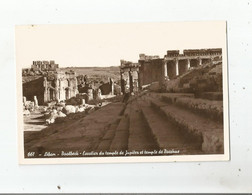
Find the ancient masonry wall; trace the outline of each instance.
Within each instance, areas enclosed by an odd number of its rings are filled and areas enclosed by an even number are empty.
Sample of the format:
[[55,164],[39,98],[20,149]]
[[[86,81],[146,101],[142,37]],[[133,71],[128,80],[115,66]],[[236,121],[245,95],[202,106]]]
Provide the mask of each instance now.
[[52,60],[50,61],[33,61],[33,65],[32,63],[31,68],[34,71],[47,71],[45,70],[51,71],[55,71],[58,67],[59,69],[59,65],[54,63],[56,62]]
[[101,95],[114,95],[114,83],[113,79],[109,78],[107,83],[105,83],[98,88],[101,90]]
[[23,95],[26,100],[33,101],[35,95],[39,105],[43,105],[45,103],[52,101],[61,101],[69,99],[79,93],[78,90],[76,74],[74,71],[69,71],[65,72],[58,69],[58,65],[53,62],[55,61],[34,61],[32,67],[31,65],[31,70],[35,71],[39,70],[42,71],[44,76],[39,76],[36,78],[31,78],[31,81],[23,82]]
[[160,78],[162,78],[162,69],[163,59],[152,59],[154,60],[149,60],[143,61],[145,60],[139,60],[140,67],[139,70],[139,74],[140,86],[145,85],[146,85],[153,82],[160,81]]
[[184,50],[182,54],[179,53],[179,50],[168,50],[164,58],[159,58],[159,56],[148,56],[144,54],[140,54],[138,63],[133,63],[129,61],[121,60],[121,65],[120,69],[121,73],[121,85],[122,91],[124,94],[128,86],[129,86],[131,93],[134,89],[131,81],[132,79],[132,72],[136,71],[138,76],[137,78],[138,82],[138,86],[141,88],[143,85],[147,85],[157,81],[161,82],[167,80],[174,79],[180,75],[185,73],[192,68],[203,65],[209,63],[213,61],[216,56],[221,58],[222,54],[222,49],[218,48],[216,49],[192,49]]
[[[31,81],[28,81],[25,79],[27,82],[23,82],[23,94],[24,98],[28,101],[33,101],[35,95],[39,105],[43,105],[45,103],[53,101],[58,101],[58,102],[67,100],[73,97],[80,93],[86,93],[91,101],[92,100],[95,92],[94,87],[95,86],[87,85],[87,78],[77,77],[75,72],[71,70],[66,72],[62,70],[58,69],[53,70],[43,69],[43,65],[51,65],[49,64],[56,65],[51,67],[57,67],[59,66],[54,64],[54,61],[50,62],[44,61],[41,65],[41,61],[34,61],[32,66],[28,71],[32,70],[33,71],[41,70],[43,74],[35,75],[39,78],[31,77]],[[108,82],[98,87],[100,95],[114,95],[114,83],[113,79],[109,78]],[[27,78],[29,77],[23,76]]]
[[44,104],[44,89],[43,82],[44,78],[42,77],[38,77],[38,78],[28,82],[24,83],[23,84],[23,96],[26,97],[26,100],[31,101],[35,100],[34,99],[34,96],[36,96],[39,103],[40,104]]
[[75,73],[76,72],[65,72],[59,71],[50,76],[44,77],[44,102],[55,101],[61,101],[69,99],[72,97],[75,97],[78,92],[77,79]]

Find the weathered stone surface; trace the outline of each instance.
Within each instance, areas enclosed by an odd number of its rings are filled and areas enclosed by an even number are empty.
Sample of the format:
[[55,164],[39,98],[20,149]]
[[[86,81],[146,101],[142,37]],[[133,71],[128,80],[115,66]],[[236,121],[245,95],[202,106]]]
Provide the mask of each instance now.
[[[103,144],[104,148],[100,144],[100,148],[98,147],[103,137],[108,130],[107,124],[114,124],[115,118],[119,115],[123,108],[123,103],[113,103],[109,105],[104,107],[103,107],[87,116],[77,119],[67,120],[63,123],[56,124],[44,129],[34,136],[33,138],[31,134],[29,140],[33,140],[26,143],[25,141],[25,150],[36,150],[41,147],[46,151],[60,151],[65,150],[67,151],[77,149],[81,150],[90,151],[98,149],[107,149],[108,145]],[[78,115],[83,113],[73,113],[69,115]],[[63,119],[66,119],[70,116],[68,116]]]
[[24,95],[23,99],[23,103],[25,106],[26,102],[26,97]]
[[23,113],[24,116],[29,116],[30,115],[30,111],[28,110],[24,110]]
[[118,150],[117,151],[123,150],[123,151],[127,149],[128,147],[128,139],[129,131],[128,133],[129,124],[129,120],[128,116],[124,116],[120,121],[118,127],[116,128],[115,135],[110,146],[110,151]]
[[162,100],[163,100],[168,103],[176,105],[180,107],[191,111],[196,114],[200,115],[204,115],[209,118],[214,120],[215,121],[223,122],[223,101],[216,101],[204,99],[197,98],[197,99],[192,96],[188,96],[177,94],[164,94],[166,95],[162,95]]
[[38,101],[36,96],[34,96],[34,103],[35,107],[38,107]]
[[[183,91],[187,90],[190,91],[193,87],[189,84],[180,83],[180,78],[178,80],[179,82],[168,82],[172,80],[177,80],[177,78],[186,74],[194,69],[202,69],[201,67],[206,65],[211,66],[215,66],[221,63],[222,49],[218,48],[219,49],[192,49],[184,50],[182,55],[179,52],[179,50],[168,50],[166,55],[162,59],[158,56],[148,56],[144,54],[140,54],[138,63],[133,63],[129,61],[121,60],[121,86],[123,93],[127,92],[128,87],[131,93],[133,91],[132,80],[132,73],[137,71],[137,87],[142,88],[142,86],[148,85],[154,82],[159,82],[163,85],[164,83],[168,87],[162,86],[161,88],[172,92]],[[201,86],[200,85],[196,87],[205,90],[210,88],[208,87],[214,87],[213,82],[208,80],[204,80],[208,83]],[[222,74],[217,67],[217,70],[213,70],[208,74]],[[217,79],[213,79],[218,82],[217,86],[221,83],[219,77]],[[178,85],[182,85],[179,88]],[[196,77],[193,78],[196,79]]]
[[[183,130],[201,137],[202,135],[203,141],[205,146],[211,146],[208,150],[203,152],[210,153],[223,153],[223,141],[224,143],[223,134],[223,125],[220,123],[218,123],[203,117],[195,114],[187,110],[185,110],[170,104],[164,105],[158,100],[156,100],[152,99],[151,101],[154,106],[159,109],[174,123]],[[216,142],[214,141],[218,136],[218,145],[212,145]],[[222,147],[218,146],[222,144]],[[206,147],[202,148],[206,149]]]
[[59,111],[58,113],[58,117],[66,117],[66,114],[62,113],[64,112]]
[[159,148],[155,140],[154,139],[150,129],[148,127],[142,115],[140,107],[137,100],[136,100],[132,102],[132,104],[130,113],[129,130],[128,147],[128,151],[139,150],[152,150],[157,149]]
[[76,110],[75,106],[69,105],[68,105],[64,107],[62,111],[66,114],[75,113],[76,111]]
[[84,112],[85,111],[85,107],[77,107],[76,110],[76,112]]
[[55,122],[55,118],[48,118],[50,119],[46,119],[46,124],[51,124]]
[[[57,101],[58,102],[63,101],[75,96],[78,92],[77,85],[77,81],[75,72],[70,70],[66,71],[58,69],[58,65],[54,64],[51,64],[50,67],[45,68],[44,65],[37,64],[33,64],[29,71],[29,75],[23,73],[23,92],[24,96],[26,96],[28,100],[34,100],[36,106],[53,101]],[[28,72],[25,69],[24,72]]]
[[[197,148],[199,144],[196,143],[198,142],[194,142],[190,143],[190,140],[187,140],[182,133],[179,132],[179,128],[178,128],[166,119],[161,117],[160,116],[159,114],[150,107],[142,107],[142,111],[143,115],[151,130],[154,136],[159,147],[159,148],[164,149],[170,150],[174,149],[183,151],[183,150],[187,149],[191,149],[192,144],[193,145],[197,145],[195,147]],[[190,154],[190,150],[185,153]],[[198,149],[198,152],[200,152],[200,149]]]

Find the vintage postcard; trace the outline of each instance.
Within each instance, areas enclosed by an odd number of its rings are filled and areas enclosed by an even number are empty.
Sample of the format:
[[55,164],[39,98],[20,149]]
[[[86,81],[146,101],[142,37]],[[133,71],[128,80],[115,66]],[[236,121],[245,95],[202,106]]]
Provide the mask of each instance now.
[[17,112],[18,122],[19,164],[98,163],[137,162],[209,161],[222,161],[229,160],[229,130],[226,27],[226,21],[208,21],[204,22],[137,23],[117,24],[51,25],[21,25],[16,27]]

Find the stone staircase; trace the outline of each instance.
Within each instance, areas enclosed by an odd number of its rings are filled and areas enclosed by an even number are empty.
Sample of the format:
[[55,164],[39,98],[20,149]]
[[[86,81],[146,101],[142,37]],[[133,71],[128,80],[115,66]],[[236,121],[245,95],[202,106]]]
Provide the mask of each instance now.
[[[202,150],[204,153],[213,154],[224,153],[223,142],[223,134],[222,109],[222,101],[216,103],[213,100],[212,104],[216,106],[210,107],[203,107],[191,106],[191,101],[204,102],[204,106],[205,104],[211,105],[211,102],[208,100],[199,99],[195,100],[195,98],[191,97],[186,99],[192,99],[187,103],[179,104],[179,98],[175,101],[167,101],[167,96],[162,95],[160,99],[156,96],[155,98],[153,95],[149,97],[151,105],[154,107],[166,116],[168,120],[172,122],[175,126],[181,130],[183,134],[191,136],[198,141],[199,144],[202,139]],[[219,106],[219,112],[215,110]]]
[[[223,129],[222,120],[216,120],[214,109],[208,108],[201,108],[209,111],[204,114],[195,108],[190,107],[190,102],[197,101],[192,94],[177,94],[155,93],[146,93],[136,96],[131,96],[124,110],[118,118],[110,127],[103,137],[97,149],[112,151],[121,151],[129,150],[127,151],[154,150],[164,149],[169,150],[179,150],[181,154],[219,154],[223,153]],[[179,104],[179,98],[186,98],[192,100],[187,104]],[[209,103],[210,100],[200,100]]]
[[126,151],[126,150],[130,151],[151,150],[155,150],[160,149],[156,142],[142,115],[140,106],[138,103],[136,96],[132,96],[129,100],[124,110],[118,118],[114,122],[110,124],[108,129],[102,138],[98,146],[95,150],[98,151]]
[[160,93],[154,93],[146,91],[134,96],[131,96],[126,104],[119,102],[109,104],[85,117],[74,121],[69,121],[63,124],[56,124],[32,136],[31,139],[26,139],[26,151],[36,151],[41,148],[45,151],[57,152],[62,150],[66,151],[77,150],[89,152],[90,151],[99,152],[130,151],[144,151],[175,150],[184,155],[201,154],[221,154],[224,152],[223,143],[223,124],[221,116],[222,112],[222,101],[213,101],[205,99],[195,99],[194,94]]

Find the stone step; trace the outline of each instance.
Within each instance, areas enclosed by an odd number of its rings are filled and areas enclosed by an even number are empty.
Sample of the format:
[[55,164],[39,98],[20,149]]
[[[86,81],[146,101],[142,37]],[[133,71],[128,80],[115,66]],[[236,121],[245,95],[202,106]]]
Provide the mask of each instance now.
[[108,125],[107,131],[106,131],[104,136],[103,137],[96,150],[96,151],[100,152],[98,151],[108,151],[110,148],[110,146],[115,135],[116,129],[122,117],[118,117],[113,123]]
[[129,121],[130,121],[129,130],[128,149],[129,151],[138,150],[138,151],[143,150],[147,150],[152,151],[150,150],[155,150],[159,149],[159,148],[156,142],[141,113],[141,109],[140,109],[137,101],[133,101],[132,104]]
[[118,152],[122,150],[124,151],[127,150],[128,146],[129,128],[129,116],[131,107],[131,103],[130,102],[127,106],[124,111],[124,115],[122,116],[118,125],[116,128],[114,137],[109,148],[109,151],[118,151]]
[[167,119],[165,115],[159,112],[155,109],[152,107],[148,106],[148,103],[146,103],[146,99],[144,100],[138,100],[141,105],[141,110],[144,118],[152,132],[153,135],[160,149],[172,150],[172,149],[181,151],[180,152],[180,154],[200,154],[201,152],[201,141],[202,140],[197,137],[193,136],[188,136],[182,132],[181,132],[179,128],[168,120]]
[[223,100],[223,93],[221,92],[204,92],[199,94],[199,98],[211,100],[219,100],[219,101]]
[[152,106],[161,112],[171,121],[179,128],[185,132],[188,132],[189,134],[193,134],[199,137],[202,137],[203,141],[202,146],[202,150],[206,153],[215,153],[215,154],[224,152],[224,148],[223,143],[224,142],[223,135],[223,126],[221,123],[215,122],[203,116],[198,115],[189,111],[189,110],[182,109],[178,107],[171,104],[167,104],[161,101],[156,98],[156,99],[149,97],[149,101],[150,101]]
[[168,94],[163,94],[165,95],[161,95],[161,100],[167,103],[172,104],[181,108],[182,108],[199,115],[204,116],[211,119],[215,122],[223,123],[223,101],[216,100],[212,100],[197,98],[195,98],[191,96],[180,95]]

